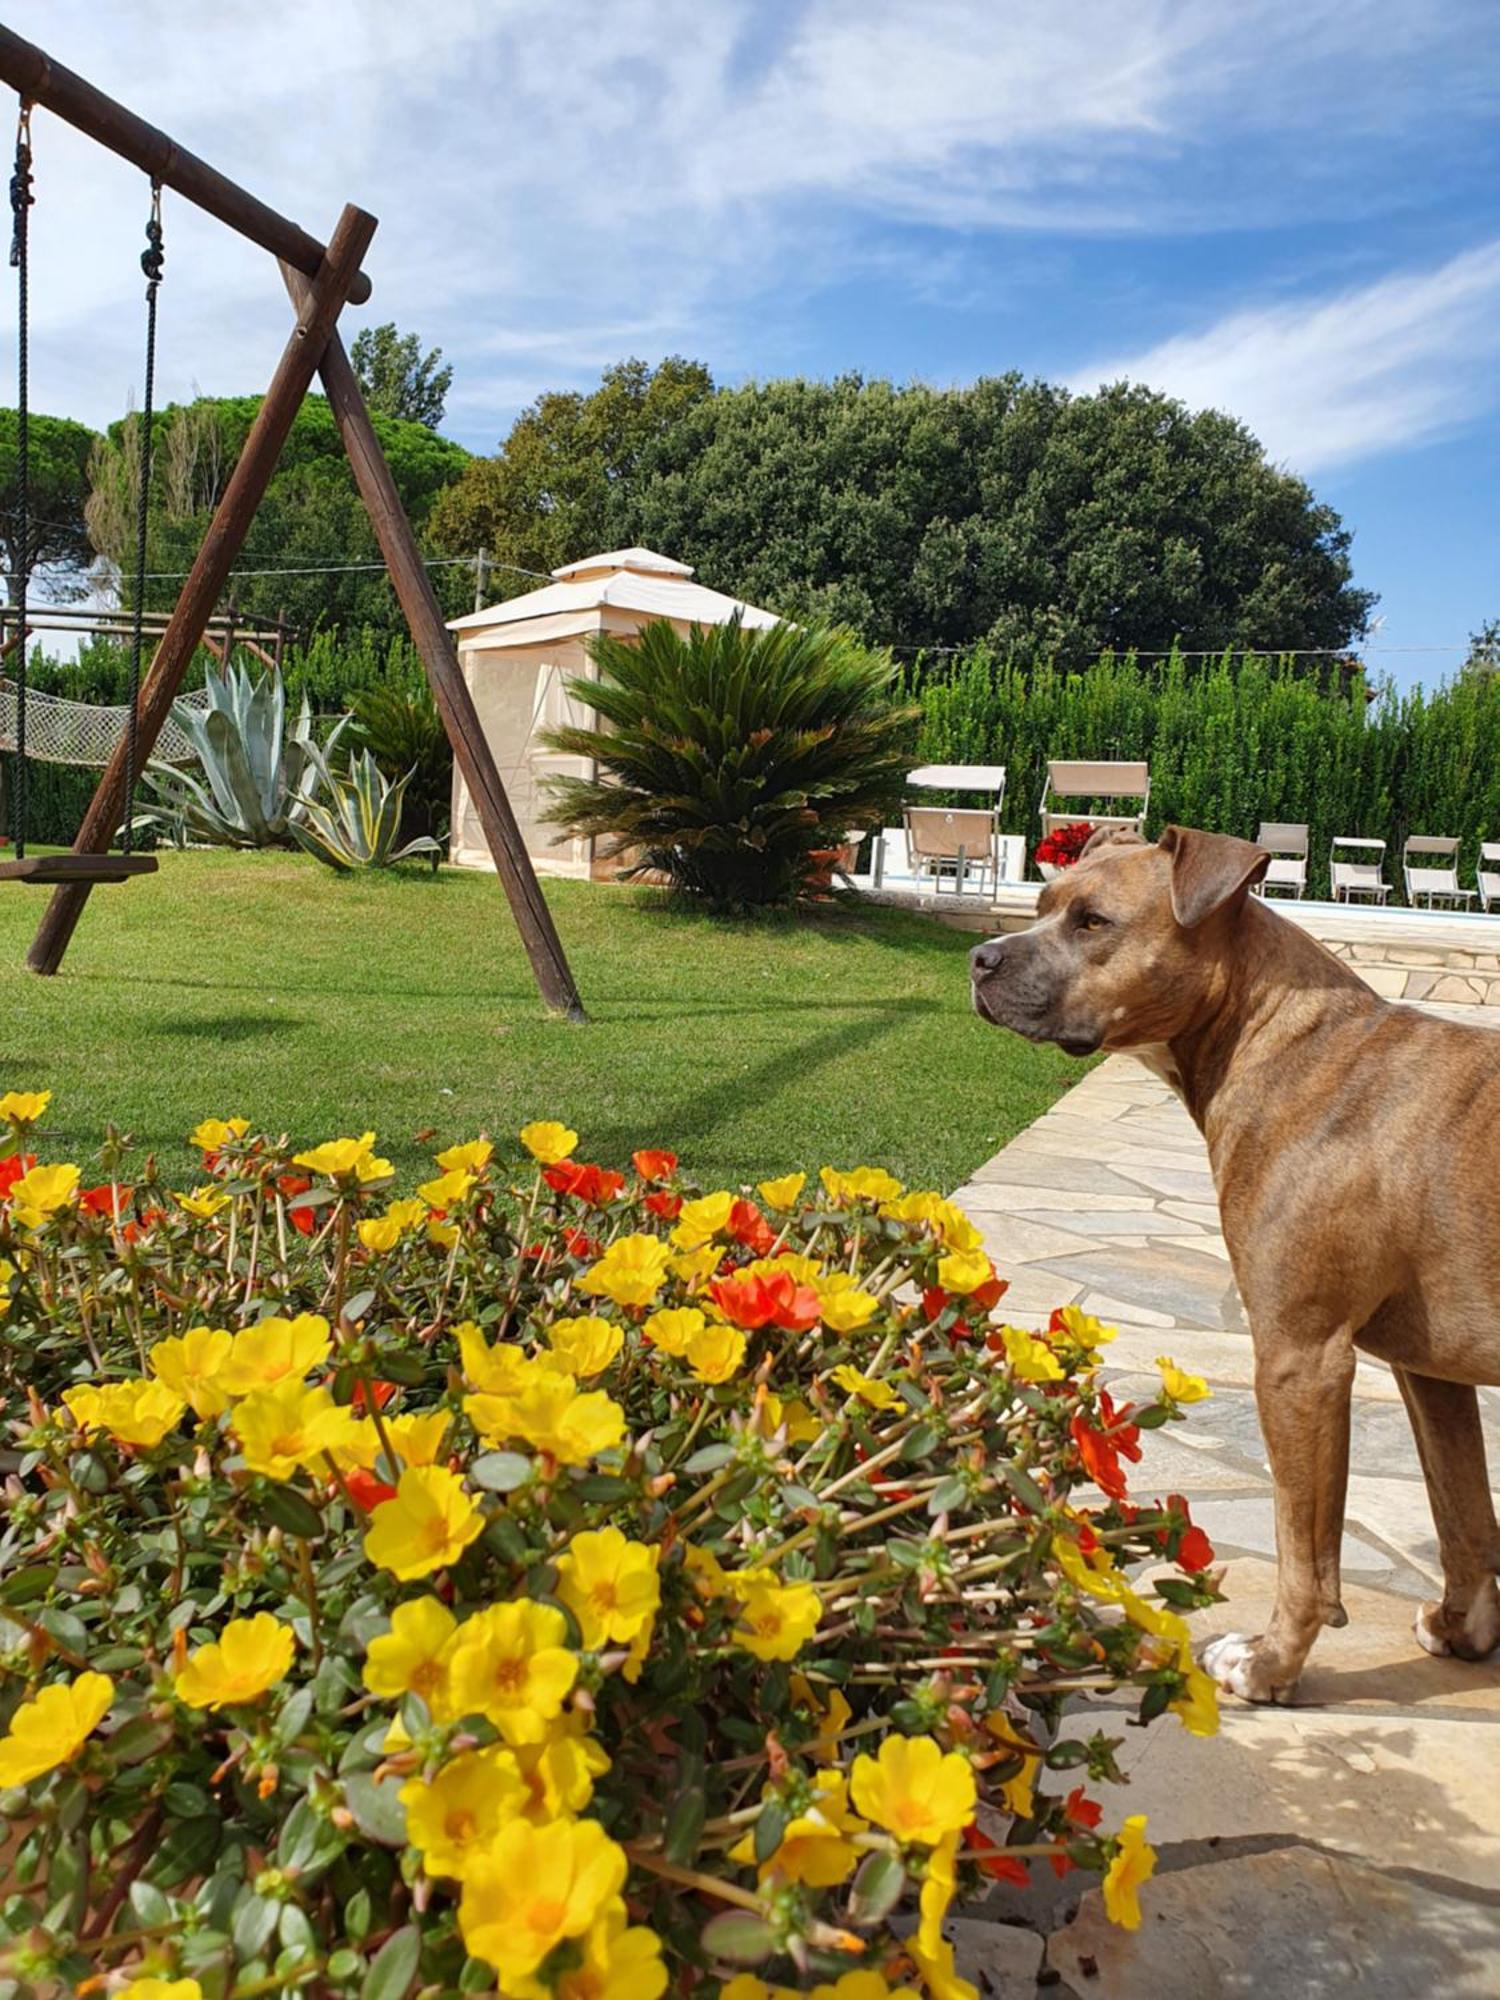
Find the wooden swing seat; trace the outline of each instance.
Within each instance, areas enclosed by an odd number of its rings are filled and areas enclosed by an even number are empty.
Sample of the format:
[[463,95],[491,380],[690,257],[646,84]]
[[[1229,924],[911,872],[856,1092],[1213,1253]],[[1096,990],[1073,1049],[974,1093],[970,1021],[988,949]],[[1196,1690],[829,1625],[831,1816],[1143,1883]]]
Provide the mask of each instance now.
[[21,881],[43,886],[57,886],[74,884],[103,886],[158,872],[159,863],[154,855],[120,855],[89,853],[64,853],[60,854],[29,856],[0,863],[0,882]]

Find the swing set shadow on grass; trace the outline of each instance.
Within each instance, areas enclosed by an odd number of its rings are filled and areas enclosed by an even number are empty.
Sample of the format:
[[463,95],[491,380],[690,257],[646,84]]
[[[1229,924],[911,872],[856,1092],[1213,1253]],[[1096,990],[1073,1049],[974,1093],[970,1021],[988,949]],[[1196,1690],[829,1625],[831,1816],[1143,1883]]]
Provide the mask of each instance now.
[[[18,292],[18,510],[23,551],[28,549],[29,210],[33,204],[32,110],[41,106],[149,175],[153,200],[142,267],[148,282],[143,452],[138,504],[132,686],[125,734],[110,757],[70,854],[26,854],[24,842],[26,561],[16,581],[18,806],[16,858],[0,864],[0,879],[51,887],[53,893],[27,958],[30,969],[49,976],[58,970],[92,889],[156,871],[156,858],[129,852],[131,805],[137,774],[154,747],[223,591],[296,416],[317,374],[332,410],[360,493],[462,774],[478,809],[487,842],[542,998],[573,1021],[585,1019],[581,999],[456,657],[436,598],[337,327],[343,305],[367,300],[372,288],[361,267],[377,225],[373,215],[347,204],[326,246],[11,30],[0,26],[0,80],[18,92],[20,109],[12,200]],[[140,672],[157,290],[162,278],[161,193],[167,187],[277,257],[297,315],[294,328],[142,682]],[[122,823],[124,852],[109,852]]]

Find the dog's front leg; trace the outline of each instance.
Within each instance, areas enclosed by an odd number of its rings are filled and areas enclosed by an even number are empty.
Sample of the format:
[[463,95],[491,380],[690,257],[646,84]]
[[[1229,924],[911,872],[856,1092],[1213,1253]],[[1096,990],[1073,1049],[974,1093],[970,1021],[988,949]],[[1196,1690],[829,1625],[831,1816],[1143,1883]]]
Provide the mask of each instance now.
[[[1306,1320],[1299,1316],[1273,1321],[1274,1332],[1255,1335],[1255,1392],[1273,1480],[1278,1566],[1273,1614],[1264,1633],[1253,1639],[1230,1633],[1207,1648],[1204,1664],[1224,1688],[1255,1702],[1289,1700],[1319,1628],[1347,1622],[1340,1598],[1339,1563],[1348,1472],[1351,1395],[1356,1363],[1351,1328],[1345,1324],[1309,1340]],[[1280,1330],[1288,1323],[1297,1329],[1291,1336]]]

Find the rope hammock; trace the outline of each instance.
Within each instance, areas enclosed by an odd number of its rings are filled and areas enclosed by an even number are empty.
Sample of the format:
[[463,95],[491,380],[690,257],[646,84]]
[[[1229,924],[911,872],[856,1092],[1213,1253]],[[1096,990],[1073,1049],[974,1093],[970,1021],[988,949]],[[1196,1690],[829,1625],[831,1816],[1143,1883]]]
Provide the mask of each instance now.
[[[105,767],[128,729],[131,711],[125,706],[92,705],[59,697],[28,687],[25,694],[25,749],[28,760],[92,767]],[[21,691],[15,682],[0,675],[0,753],[19,750]],[[164,724],[152,754],[157,759],[174,765],[195,761],[197,753],[188,737],[173,719]],[[197,707],[207,707],[207,690],[197,689],[178,697],[179,702]]]

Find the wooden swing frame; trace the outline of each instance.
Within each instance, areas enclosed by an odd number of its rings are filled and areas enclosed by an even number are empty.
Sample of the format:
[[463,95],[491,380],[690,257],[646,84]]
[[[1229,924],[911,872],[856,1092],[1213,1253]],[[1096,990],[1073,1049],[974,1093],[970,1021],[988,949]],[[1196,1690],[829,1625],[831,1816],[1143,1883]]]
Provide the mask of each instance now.
[[[368,300],[372,288],[361,267],[378,223],[368,212],[346,204],[326,246],[21,37],[0,25],[0,78],[27,103],[44,108],[276,256],[297,313],[292,332],[152,659],[136,706],[137,757],[148,759],[228,580],[301,404],[318,375],[333,412],[363,502],[466,786],[472,798],[542,997],[548,1006],[576,1021],[586,1018],[572,974],[458,661],[437,599],[336,324],[345,303]],[[79,877],[56,886],[27,957],[29,968],[46,976],[57,972],[94,884],[110,878],[108,849],[126,804],[128,743],[122,739],[104,772],[68,857],[42,858],[72,864]]]

